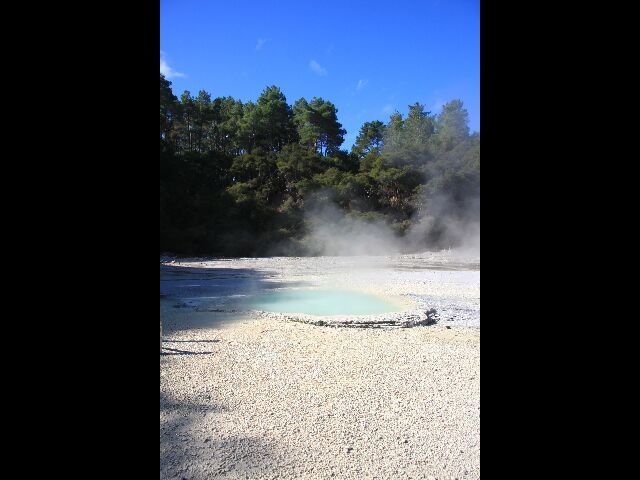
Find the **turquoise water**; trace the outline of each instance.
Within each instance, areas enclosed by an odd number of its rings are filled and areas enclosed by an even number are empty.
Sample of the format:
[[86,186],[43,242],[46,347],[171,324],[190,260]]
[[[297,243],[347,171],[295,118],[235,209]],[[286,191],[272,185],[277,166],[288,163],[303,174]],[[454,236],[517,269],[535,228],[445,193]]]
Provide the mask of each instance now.
[[251,301],[251,308],[272,312],[309,314],[314,315],[363,315],[387,313],[399,311],[399,307],[393,303],[372,295],[351,291],[335,289],[323,289],[321,290],[282,290],[267,294],[259,295]]

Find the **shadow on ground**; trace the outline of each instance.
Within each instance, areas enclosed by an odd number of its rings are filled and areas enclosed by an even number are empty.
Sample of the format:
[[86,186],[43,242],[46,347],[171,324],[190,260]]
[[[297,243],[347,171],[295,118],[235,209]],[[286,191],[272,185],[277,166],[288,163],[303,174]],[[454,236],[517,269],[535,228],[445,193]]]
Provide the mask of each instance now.
[[[173,332],[202,328],[218,328],[247,318],[246,309],[246,302],[251,296],[267,292],[276,288],[304,286],[306,282],[285,282],[275,281],[275,273],[245,268],[203,268],[160,265],[160,316],[163,327],[163,333],[169,334]],[[186,350],[175,354],[189,354],[190,352]]]
[[163,346],[162,349],[161,355],[199,355],[212,354],[215,352],[197,352],[181,350]]
[[218,435],[215,428],[219,420],[218,416],[229,411],[228,407],[204,399],[181,399],[171,398],[161,393],[160,400],[161,419],[160,424],[160,479],[207,479],[229,474],[242,478],[255,478],[263,476],[263,472],[273,457],[271,448],[264,440],[254,437],[242,437],[235,435]]
[[204,343],[216,343],[221,341],[217,339],[209,340],[178,340],[162,339],[162,348],[161,355],[197,355],[212,354],[215,352],[205,351],[196,351],[184,350],[171,347],[166,345],[168,344],[170,345],[176,343],[193,343],[197,344]]
[[209,340],[202,339],[204,340],[167,340],[167,342],[174,343],[216,343],[221,341],[217,339]]
[[[160,479],[211,479],[228,475],[235,478],[262,478],[273,459],[273,448],[261,438],[239,436],[233,433],[233,424],[221,430],[219,426],[225,422],[225,415],[231,407],[219,402],[214,393],[199,391],[194,391],[182,398],[170,398],[161,390],[160,400]],[[249,320],[243,308],[243,301],[248,296],[287,286],[302,285],[301,281],[286,283],[270,281],[275,275],[269,272],[246,269],[177,267],[162,265],[160,269],[160,314],[163,338],[162,343],[161,364],[166,361],[186,361],[193,355],[211,355],[213,344],[220,341],[197,336],[193,339],[173,339],[172,334],[180,331],[223,327],[227,324]]]

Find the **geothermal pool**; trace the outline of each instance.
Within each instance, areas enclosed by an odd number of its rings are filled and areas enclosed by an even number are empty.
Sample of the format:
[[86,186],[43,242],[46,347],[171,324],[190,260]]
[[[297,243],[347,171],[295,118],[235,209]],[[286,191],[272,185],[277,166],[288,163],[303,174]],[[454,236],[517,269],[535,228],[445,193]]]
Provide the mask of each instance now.
[[338,289],[283,289],[277,291],[258,295],[250,301],[251,308],[269,312],[305,314],[322,316],[331,315],[375,315],[400,311],[400,306],[392,302],[376,296],[354,291]]
[[442,326],[479,328],[479,258],[457,256],[447,251],[383,257],[309,257],[299,258],[281,257],[226,259],[186,259],[179,261],[161,259],[160,275],[161,313],[164,329],[180,331],[202,328],[215,328],[258,321],[264,318],[274,321],[292,321],[321,326],[362,327],[407,327],[438,324]]
[[[160,357],[160,479],[251,478],[374,478],[479,478],[480,292],[479,258],[462,258],[446,251],[378,257],[280,257],[225,259],[161,259],[160,269],[160,313],[162,324],[162,353]],[[424,321],[428,310],[437,310],[436,323],[411,324]]]

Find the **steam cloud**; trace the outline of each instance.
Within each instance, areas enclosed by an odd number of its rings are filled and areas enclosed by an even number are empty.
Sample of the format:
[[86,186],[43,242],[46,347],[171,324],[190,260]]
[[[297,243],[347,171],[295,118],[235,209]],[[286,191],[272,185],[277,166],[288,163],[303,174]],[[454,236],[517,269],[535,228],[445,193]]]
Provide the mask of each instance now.
[[467,202],[462,209],[446,196],[428,199],[420,199],[428,206],[425,210],[416,214],[412,220],[412,226],[401,236],[384,220],[378,217],[362,218],[339,209],[330,199],[330,195],[316,195],[305,210],[305,222],[307,226],[307,232],[300,245],[306,254],[322,256],[343,256],[388,255],[400,253],[413,253],[436,249],[450,249],[457,255],[479,257],[480,239],[479,198],[475,198]]

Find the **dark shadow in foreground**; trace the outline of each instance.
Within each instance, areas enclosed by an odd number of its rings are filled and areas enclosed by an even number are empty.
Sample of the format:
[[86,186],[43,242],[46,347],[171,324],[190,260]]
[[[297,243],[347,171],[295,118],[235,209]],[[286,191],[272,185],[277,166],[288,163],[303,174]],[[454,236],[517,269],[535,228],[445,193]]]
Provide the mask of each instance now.
[[[164,355],[195,355],[212,354],[215,352],[195,352],[175,349],[163,346],[162,349],[163,351],[159,354]],[[165,350],[167,350],[170,352],[165,352]]]
[[172,398],[161,392],[160,399],[160,410],[166,416],[161,416],[160,429],[160,479],[180,478],[200,479],[217,478],[222,475],[231,473],[242,478],[258,478],[264,476],[266,470],[273,461],[272,446],[260,438],[221,434],[216,428],[216,414],[228,412],[230,407],[218,404],[209,394],[194,394],[189,398]]
[[171,343],[216,343],[221,341],[217,339],[212,339],[214,340],[163,340],[163,344],[164,342]]
[[304,282],[288,282],[272,281],[276,276],[275,272],[264,271],[248,268],[211,268],[175,266],[160,264],[160,315],[164,334],[170,334],[174,332],[204,328],[217,328],[247,318],[246,311],[248,307],[247,300],[254,295],[264,293],[274,289],[308,285]]

